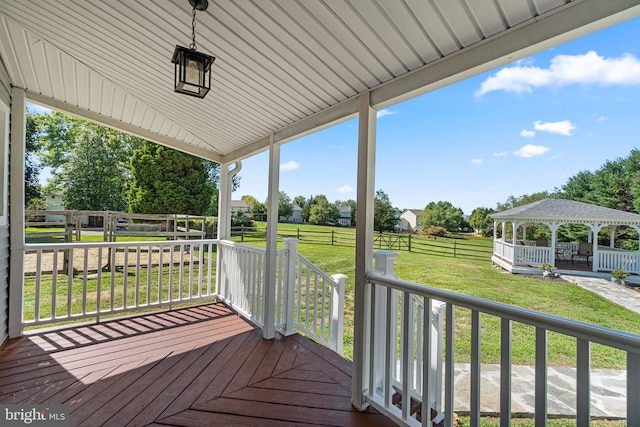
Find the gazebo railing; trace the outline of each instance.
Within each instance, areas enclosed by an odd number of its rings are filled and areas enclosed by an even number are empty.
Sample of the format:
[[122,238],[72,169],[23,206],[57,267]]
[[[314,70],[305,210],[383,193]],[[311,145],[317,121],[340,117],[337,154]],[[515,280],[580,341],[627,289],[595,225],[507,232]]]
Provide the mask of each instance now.
[[611,271],[618,269],[634,274],[640,274],[640,253],[636,252],[622,251],[614,249],[599,249],[597,254],[598,258],[598,269],[602,271]]

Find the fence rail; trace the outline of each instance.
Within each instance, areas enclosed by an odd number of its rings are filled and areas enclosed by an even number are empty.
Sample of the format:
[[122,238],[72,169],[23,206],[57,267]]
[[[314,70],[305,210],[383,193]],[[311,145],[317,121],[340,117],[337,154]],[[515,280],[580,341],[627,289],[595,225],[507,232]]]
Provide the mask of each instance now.
[[199,240],[195,241],[170,241],[117,243],[111,242],[48,244],[26,244],[25,249],[22,324],[27,326],[60,322],[91,317],[98,319],[106,315],[213,297],[215,290],[211,278],[215,276],[214,248],[218,240]]
[[[374,249],[406,251],[425,254],[480,259],[485,260],[490,258],[493,252],[490,246],[468,243],[457,239],[428,237],[420,237],[410,234],[388,233],[374,233]],[[294,238],[303,243],[322,244],[336,246],[355,246],[355,233],[346,231],[332,230],[317,230],[296,228],[296,230],[279,230],[278,235],[279,239]],[[239,241],[266,240],[266,231],[255,227],[239,226],[241,227],[232,227],[231,235]]]

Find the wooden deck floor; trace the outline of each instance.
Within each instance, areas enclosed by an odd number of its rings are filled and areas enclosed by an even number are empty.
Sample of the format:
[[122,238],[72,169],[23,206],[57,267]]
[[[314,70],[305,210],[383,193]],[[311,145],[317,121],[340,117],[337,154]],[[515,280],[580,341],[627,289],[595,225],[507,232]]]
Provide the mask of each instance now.
[[104,426],[170,425],[181,426],[232,425],[312,425],[355,426],[396,425],[372,409],[360,413],[350,406],[351,362],[300,335],[272,340],[262,340],[261,333],[220,303],[199,306],[28,336],[8,341],[0,350],[0,403],[60,403],[69,405],[71,425]]

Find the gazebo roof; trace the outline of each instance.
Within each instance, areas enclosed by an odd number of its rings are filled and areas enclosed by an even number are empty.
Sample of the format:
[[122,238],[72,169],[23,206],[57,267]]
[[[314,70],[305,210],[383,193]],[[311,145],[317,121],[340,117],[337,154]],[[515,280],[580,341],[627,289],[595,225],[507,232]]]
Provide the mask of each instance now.
[[197,38],[199,50],[214,55],[212,91],[203,100],[174,93],[172,54],[177,44],[188,44],[191,30],[191,6],[187,0],[74,1],[70,0],[0,0],[0,75],[15,88],[24,89],[28,100],[111,126],[155,142],[222,163],[230,163],[267,149],[271,143],[282,143],[355,116],[359,113],[358,95],[367,95],[373,108],[379,109],[458,81],[622,21],[640,15],[640,0],[530,0],[526,1],[458,0],[393,2],[384,0],[314,1],[290,0],[254,1],[210,0],[208,10],[197,13]]
[[557,221],[578,223],[597,222],[611,224],[640,225],[640,215],[636,214],[576,201],[561,199],[551,199],[547,198],[542,200],[493,214],[492,218],[496,220],[541,221],[541,222],[552,221]]

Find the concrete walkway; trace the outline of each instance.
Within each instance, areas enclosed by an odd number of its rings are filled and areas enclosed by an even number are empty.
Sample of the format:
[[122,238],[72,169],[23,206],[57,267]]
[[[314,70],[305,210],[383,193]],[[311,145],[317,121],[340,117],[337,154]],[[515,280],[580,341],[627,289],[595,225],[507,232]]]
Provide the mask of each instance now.
[[609,280],[598,278],[577,276],[565,275],[561,275],[562,278],[581,287],[597,294],[612,302],[622,306],[630,310],[640,314],[640,292],[635,291],[623,285],[618,285],[613,283]]
[[[591,416],[614,419],[619,418],[626,418],[626,371],[620,370],[592,369],[590,373],[591,377]],[[547,367],[548,387],[548,415],[576,417],[576,369],[565,367]],[[535,370],[533,366],[513,365],[512,370],[512,412],[514,414],[535,414]],[[481,412],[487,414],[500,414],[500,365],[494,364],[482,364],[481,369]],[[456,363],[455,368],[455,384],[456,388],[454,410],[461,413],[469,412],[470,381],[470,365]]]
[[[626,388],[627,376],[625,370],[591,369],[591,416],[608,418],[626,418]],[[576,369],[567,367],[547,367],[548,385],[548,415],[576,416]],[[606,279],[577,276],[562,275],[562,278],[628,309],[640,314],[640,293],[621,285],[617,285]],[[535,413],[535,403],[534,384],[535,376],[534,367],[514,365],[512,369],[512,413],[531,414]],[[500,365],[483,364],[481,368],[481,411],[488,414],[500,412]],[[470,368],[468,364],[455,364],[456,397],[454,409],[463,413],[469,410],[469,389]]]

